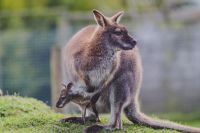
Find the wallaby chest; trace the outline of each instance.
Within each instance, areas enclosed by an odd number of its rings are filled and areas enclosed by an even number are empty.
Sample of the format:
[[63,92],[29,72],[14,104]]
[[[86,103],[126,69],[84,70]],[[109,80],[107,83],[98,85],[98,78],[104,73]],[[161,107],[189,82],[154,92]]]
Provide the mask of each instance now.
[[96,88],[103,84],[110,75],[115,66],[115,58],[116,58],[114,54],[110,54],[112,55],[102,56],[88,56],[87,58],[81,59],[83,58],[76,59],[76,65],[75,63],[76,69],[78,73],[82,78],[85,82],[87,86]]
[[86,77],[88,77],[90,85],[96,87],[97,87],[102,84],[103,84],[105,80],[109,77],[114,66],[114,57],[110,57],[112,58],[105,58],[101,60],[98,64],[96,64],[94,68],[88,71],[86,71]]

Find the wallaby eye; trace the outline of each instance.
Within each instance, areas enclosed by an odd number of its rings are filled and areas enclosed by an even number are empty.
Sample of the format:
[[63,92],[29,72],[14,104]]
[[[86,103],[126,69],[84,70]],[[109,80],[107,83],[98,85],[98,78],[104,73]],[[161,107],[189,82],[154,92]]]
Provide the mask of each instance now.
[[114,34],[119,35],[123,34],[122,33],[122,32],[120,28],[117,28],[114,30]]

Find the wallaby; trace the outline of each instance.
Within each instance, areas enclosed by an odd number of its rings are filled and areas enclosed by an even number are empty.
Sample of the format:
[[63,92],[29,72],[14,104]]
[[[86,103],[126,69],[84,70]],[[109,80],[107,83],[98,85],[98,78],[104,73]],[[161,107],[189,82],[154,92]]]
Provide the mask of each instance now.
[[[72,118],[66,120],[66,119],[61,120],[61,122],[65,122],[70,121],[70,122],[74,121],[76,123],[82,123],[84,124],[86,120],[89,121],[91,121],[100,122],[100,121],[99,117],[98,112],[95,105],[96,101],[97,100],[93,101],[91,98],[93,97],[84,97],[86,96],[82,93],[78,92],[73,92],[72,89],[73,83],[69,82],[67,86],[65,84],[61,84],[64,86],[64,89],[61,90],[61,93],[57,102],[56,105],[57,108],[62,108],[67,104],[72,101],[73,102],[79,105],[82,109],[82,119],[74,118],[76,117]],[[90,118],[91,119],[86,119],[86,109],[88,108],[91,107],[93,112],[94,112],[95,116],[93,117],[96,117],[92,119]]]
[[[111,117],[109,125],[102,127],[108,130],[122,129],[122,124],[121,115],[123,110],[128,119],[134,123],[148,126],[152,128],[159,129],[172,129],[184,132],[200,133],[200,129],[164,121],[155,120],[141,113],[138,101],[138,98],[142,81],[142,66],[140,54],[135,40],[128,32],[127,28],[119,23],[120,20],[124,12],[120,12],[111,17],[107,17],[98,11],[97,10],[93,10],[94,17],[98,25],[90,25],[84,28],[74,35],[70,41],[69,41],[64,50],[63,55],[65,70],[67,77],[66,82],[73,82],[76,87],[71,91],[77,91],[94,92],[99,91],[99,88],[103,90],[98,101],[100,104],[109,103],[111,112]],[[88,128],[87,132],[88,130],[96,128]]]

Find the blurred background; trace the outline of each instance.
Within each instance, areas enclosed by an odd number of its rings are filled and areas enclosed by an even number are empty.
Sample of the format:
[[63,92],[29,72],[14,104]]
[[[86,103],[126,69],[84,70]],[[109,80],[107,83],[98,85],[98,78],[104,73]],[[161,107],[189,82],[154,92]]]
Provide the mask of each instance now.
[[138,46],[140,49],[143,60],[144,70],[144,79],[140,97],[143,111],[150,113],[161,112],[161,113],[170,112],[196,112],[200,111],[200,26],[200,0],[103,0],[100,2],[97,0],[8,0],[0,0],[0,89],[6,94],[12,94],[16,93],[23,96],[33,97],[41,100],[50,105],[54,104],[56,99],[54,94],[59,92],[59,86],[61,81],[62,73],[60,67],[60,49],[66,44],[70,37],[81,28],[90,24],[95,24],[92,13],[92,9],[97,9],[101,11],[106,15],[110,16],[121,10],[125,10],[125,15],[122,20],[121,23],[127,26],[130,32],[138,41]]

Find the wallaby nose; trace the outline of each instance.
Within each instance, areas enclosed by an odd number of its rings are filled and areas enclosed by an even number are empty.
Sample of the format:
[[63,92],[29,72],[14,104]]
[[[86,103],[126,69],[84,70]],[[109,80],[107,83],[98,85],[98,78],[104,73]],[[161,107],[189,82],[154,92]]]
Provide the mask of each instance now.
[[137,41],[131,38],[131,42],[130,40],[131,43],[130,43],[133,49],[137,43]]
[[130,42],[133,47],[137,44],[137,41],[129,34],[128,34]]
[[137,43],[137,41],[133,39],[132,42],[133,45],[136,45]]

